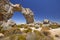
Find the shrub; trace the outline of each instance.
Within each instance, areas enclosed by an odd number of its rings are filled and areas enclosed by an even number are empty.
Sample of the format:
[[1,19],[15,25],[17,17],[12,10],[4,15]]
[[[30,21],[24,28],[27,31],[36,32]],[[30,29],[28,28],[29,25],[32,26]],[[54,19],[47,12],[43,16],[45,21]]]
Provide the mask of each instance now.
[[51,25],[48,27],[55,29],[55,28],[59,28],[59,26],[57,25]]

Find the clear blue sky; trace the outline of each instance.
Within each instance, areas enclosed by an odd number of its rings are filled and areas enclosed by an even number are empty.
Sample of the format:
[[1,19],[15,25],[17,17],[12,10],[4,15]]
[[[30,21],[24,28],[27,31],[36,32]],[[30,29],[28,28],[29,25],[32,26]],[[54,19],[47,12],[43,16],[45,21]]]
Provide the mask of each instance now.
[[[30,8],[34,13],[34,19],[37,21],[41,21],[45,19],[48,19],[52,21],[60,22],[60,0],[22,0],[24,1],[20,0],[9,0],[14,4],[21,4],[22,6],[26,8]],[[23,15],[19,12],[15,12],[12,18],[16,23],[26,23],[26,21]]]

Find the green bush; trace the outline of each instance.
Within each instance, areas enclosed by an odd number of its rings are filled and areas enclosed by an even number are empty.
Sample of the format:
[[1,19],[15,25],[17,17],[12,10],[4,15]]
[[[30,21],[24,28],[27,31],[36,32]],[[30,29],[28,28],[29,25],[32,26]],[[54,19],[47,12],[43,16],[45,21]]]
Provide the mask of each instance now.
[[19,35],[18,38],[18,40],[26,40],[26,37],[23,35]]
[[48,27],[55,29],[55,28],[59,28],[59,26],[57,25],[51,25]]
[[32,32],[32,29],[28,28],[29,29],[22,31],[25,33]]
[[26,40],[26,37],[24,35],[20,34],[17,35],[16,33],[15,35],[11,35],[10,38],[10,40]]

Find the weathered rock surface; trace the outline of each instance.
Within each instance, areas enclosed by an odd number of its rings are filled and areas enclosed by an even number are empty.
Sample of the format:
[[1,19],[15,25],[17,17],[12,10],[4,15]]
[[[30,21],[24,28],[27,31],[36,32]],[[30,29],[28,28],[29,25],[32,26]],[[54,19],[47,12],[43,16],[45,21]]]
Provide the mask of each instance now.
[[34,15],[32,11],[30,10],[32,9],[26,8],[22,8],[22,12],[26,20],[27,24],[35,22],[34,21]]
[[12,28],[13,25],[16,25],[16,23],[10,19],[11,20],[6,21],[8,22],[2,22],[4,23],[0,26],[2,26],[4,30],[8,30],[8,29]]

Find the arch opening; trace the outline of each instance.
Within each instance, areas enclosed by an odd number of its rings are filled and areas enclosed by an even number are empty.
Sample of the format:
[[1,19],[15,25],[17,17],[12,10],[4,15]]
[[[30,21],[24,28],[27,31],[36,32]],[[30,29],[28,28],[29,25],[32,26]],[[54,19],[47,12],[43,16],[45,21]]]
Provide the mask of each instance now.
[[26,18],[25,20],[24,14],[23,16],[21,12],[16,12],[18,11],[14,12],[14,14],[11,19],[17,23],[15,24],[25,24],[26,22]]

